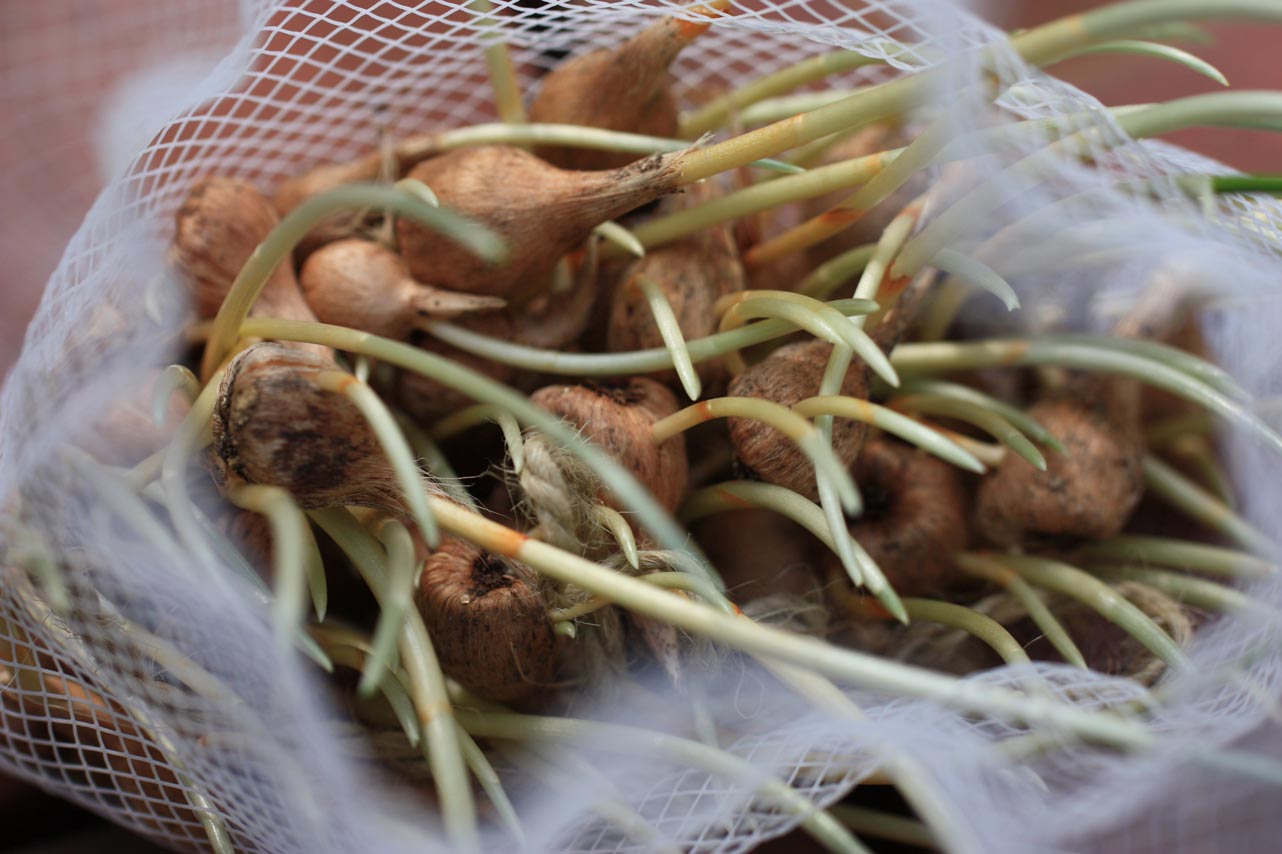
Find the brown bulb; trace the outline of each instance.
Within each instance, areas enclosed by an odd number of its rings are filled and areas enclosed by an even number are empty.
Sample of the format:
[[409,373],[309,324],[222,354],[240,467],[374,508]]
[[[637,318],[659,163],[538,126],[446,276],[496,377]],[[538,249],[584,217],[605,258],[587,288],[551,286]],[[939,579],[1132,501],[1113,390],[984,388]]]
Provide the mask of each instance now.
[[403,511],[404,505],[401,489],[376,437],[357,407],[343,394],[321,388],[316,374],[338,370],[331,361],[312,353],[269,342],[257,344],[243,351],[228,365],[221,383],[212,423],[215,450],[226,471],[254,484],[272,485],[288,490],[302,508],[320,508],[347,504]]
[[698,543],[725,583],[727,594],[733,601],[741,605],[763,597],[782,594],[797,597],[809,596],[820,587],[815,571],[816,540],[796,523],[772,510],[747,508],[713,515],[699,521],[694,531]]
[[310,255],[300,271],[299,280],[308,303],[322,322],[347,326],[401,341],[414,329],[433,319],[452,319],[460,315],[491,311],[502,308],[506,302],[499,298],[456,293],[421,284],[412,278],[403,259],[382,245],[367,240],[345,239],[329,244]]
[[525,699],[555,679],[558,663],[558,643],[547,614],[547,604],[538,589],[536,576],[527,566],[454,538],[446,538],[439,549],[427,559],[420,577],[415,601],[431,636],[444,672],[469,690],[492,701],[509,702]]
[[559,259],[580,244],[596,226],[674,190],[676,183],[675,155],[654,155],[613,171],[578,172],[559,169],[516,147],[487,146],[453,151],[420,163],[408,175],[430,187],[444,206],[490,227],[507,242],[508,260],[492,265],[450,240],[405,218],[397,218],[397,230],[401,250],[415,279],[448,289],[506,297],[538,290]]
[[[279,223],[279,218],[270,201],[249,184],[226,178],[206,178],[195,183],[177,214],[172,254],[177,265],[192,281],[197,311],[202,319],[215,316],[239,274],[258,246]],[[290,260],[285,259],[272,273],[251,311],[250,316],[309,321],[317,320],[300,292]]]
[[[650,491],[658,503],[671,512],[675,510],[684,496],[688,480],[688,466],[683,435],[675,436],[658,445],[653,441],[652,428],[656,422],[678,410],[677,400],[669,389],[651,379],[636,377],[613,385],[556,385],[540,389],[531,396],[531,402],[569,422],[580,430],[584,437],[603,449]],[[609,505],[619,508],[618,502],[608,495],[603,498]]]
[[[1121,531],[1142,496],[1144,485],[1141,456],[1143,448],[1137,427],[1134,384],[1103,381],[1079,385],[1072,395],[1045,400],[1030,407],[1028,414],[1062,442],[1066,453],[1047,453],[1047,471],[1039,471],[1017,456],[1008,453],[996,470],[982,480],[977,495],[975,526],[989,540],[1000,545],[1016,545],[1032,536],[1106,538]],[[1123,396],[1130,399],[1122,403],[1116,399]]]
[[[865,499],[865,513],[850,525],[850,533],[866,549],[899,596],[916,596],[946,592],[959,576],[952,563],[952,556],[965,548],[969,539],[967,492],[957,469],[944,461],[901,442],[884,438],[871,439],[861,451],[852,471]],[[838,584],[849,587],[844,568],[831,552],[825,558],[828,574]]]
[[[616,48],[597,50],[562,63],[545,77],[538,95],[529,108],[529,120],[534,122],[571,124],[664,137],[675,137],[678,127],[678,105],[672,93],[673,81],[668,69],[675,58],[703,27],[665,17]],[[593,170],[616,168],[630,162],[629,154],[560,146],[539,146],[536,154],[564,169]]]
[[[745,276],[731,230],[726,226],[717,226],[700,232],[694,236],[652,251],[634,263],[624,272],[622,282],[613,293],[607,340],[609,350],[615,352],[661,347],[664,343],[641,285],[643,279],[655,282],[670,303],[684,337],[689,340],[713,334],[718,327],[714,306],[718,298],[744,290]],[[718,195],[712,183],[704,182],[683,197],[685,207],[711,200]],[[700,376],[706,384],[723,378],[724,364],[719,360],[706,360],[696,365]],[[653,377],[670,384],[677,383],[676,372],[668,371]]]
[[[729,395],[761,398],[789,407],[817,394],[833,345],[817,339],[782,346],[764,360],[744,370],[731,381],[728,391]],[[812,463],[794,442],[776,430],[752,419],[730,418],[727,422],[731,438],[741,463],[765,481],[791,489],[812,500],[818,499],[818,490]],[[863,422],[835,417],[833,424],[833,448],[841,462],[848,466],[855,460],[865,439],[867,427]],[[866,399],[869,393],[865,367],[856,363],[846,374],[839,392],[845,396]]]

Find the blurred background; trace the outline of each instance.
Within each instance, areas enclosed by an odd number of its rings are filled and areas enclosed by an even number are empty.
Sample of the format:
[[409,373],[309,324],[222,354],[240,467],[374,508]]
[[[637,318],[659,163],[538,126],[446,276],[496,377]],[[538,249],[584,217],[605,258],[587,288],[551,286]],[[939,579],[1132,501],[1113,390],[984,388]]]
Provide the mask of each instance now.
[[[154,115],[169,97],[175,106],[236,42],[241,3],[229,0],[0,0],[0,245],[0,377],[7,374],[22,347],[23,335],[51,271],[106,180],[126,163],[130,154],[148,141],[131,118],[132,95],[142,78],[148,82],[147,114]],[[154,849],[22,783],[0,777],[0,819],[5,827],[1,850],[20,852],[149,851]],[[1132,56],[1104,55],[1065,62],[1053,68],[1054,74],[1097,96],[1106,104],[1152,101],[1216,90],[1214,82],[1168,63]],[[1253,25],[1209,25],[1214,44],[1184,46],[1211,62],[1239,89],[1282,88],[1279,31]],[[1261,132],[1206,128],[1173,135],[1169,139],[1243,171],[1282,173],[1277,137]],[[978,5],[987,18],[1009,29],[1032,26],[1071,12],[1107,4],[1080,0],[989,0]],[[77,63],[78,50],[92,47],[95,63]],[[183,27],[162,27],[167,18],[183,22]],[[166,33],[164,44],[155,44],[158,28]],[[163,65],[160,79],[149,67]],[[30,71],[39,59],[40,74]]]

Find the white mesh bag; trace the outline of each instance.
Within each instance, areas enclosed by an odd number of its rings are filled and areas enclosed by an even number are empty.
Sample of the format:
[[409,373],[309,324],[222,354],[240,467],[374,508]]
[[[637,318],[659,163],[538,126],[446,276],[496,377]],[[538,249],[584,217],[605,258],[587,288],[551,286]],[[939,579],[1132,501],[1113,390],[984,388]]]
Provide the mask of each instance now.
[[[371,763],[371,742],[356,737],[311,663],[276,652],[266,600],[251,593],[215,544],[194,555],[146,503],[95,475],[69,447],[112,401],[140,386],[147,370],[181,358],[184,310],[162,276],[175,212],[194,178],[215,174],[243,179],[268,190],[307,167],[370,152],[384,133],[393,138],[495,119],[482,50],[499,22],[525,92],[559,56],[611,44],[662,12],[699,17],[669,2],[555,2],[555,15],[503,0],[485,17],[458,3],[335,0],[103,2],[6,4],[0,12],[7,131],[3,251],[11,281],[26,287],[52,274],[0,402],[0,495],[7,518],[0,532],[0,767],[175,849],[284,852],[449,850],[448,836],[422,801],[422,756],[393,746]],[[1281,585],[1265,578],[1248,591],[1253,607],[1200,626],[1186,652],[1191,663],[1150,693],[1132,681],[1057,665],[1037,665],[1045,689],[1003,719],[958,711],[968,697],[1008,696],[1033,677],[1008,666],[900,692],[892,679],[847,680],[859,719],[801,700],[756,666],[729,654],[706,671],[691,669],[681,692],[655,684],[645,700],[588,697],[591,718],[687,736],[621,751],[619,733],[605,728],[547,742],[565,772],[510,788],[530,851],[743,851],[803,824],[825,832],[811,805],[830,806],[880,768],[893,768],[910,801],[950,851],[1244,851],[1267,846],[1278,834]],[[1008,315],[972,301],[963,320],[978,331],[1104,330],[1155,268],[1175,271],[1207,295],[1202,323],[1212,355],[1251,393],[1262,418],[1278,389],[1282,207],[1242,195],[1199,207],[1173,176],[1228,170],[1166,144],[1128,142],[1116,118],[1090,97],[1033,69],[1000,45],[1004,36],[961,7],[932,0],[736,2],[673,68],[685,104],[838,47],[884,61],[824,82],[849,88],[935,67],[916,108],[986,167],[966,178],[985,198],[935,237],[963,253],[1035,210],[1019,243],[986,260],[1018,291],[1024,311]],[[1271,532],[1282,460],[1249,432],[1227,427],[1221,438],[1245,519]],[[1144,724],[1124,727],[1123,750],[1080,742],[1080,729],[1040,721],[1018,751],[998,743],[1023,733],[1017,717],[1053,706],[1081,713],[1129,702],[1150,708]],[[692,747],[689,697],[695,694],[724,751],[717,766]],[[1060,151],[1024,173],[1010,167],[1044,145],[1074,137],[1097,166]],[[65,604],[41,584],[40,568],[55,568],[67,587]],[[515,845],[487,815],[485,850]],[[1040,118],[1035,134],[978,133]],[[1143,197],[1117,188],[1150,181]]]

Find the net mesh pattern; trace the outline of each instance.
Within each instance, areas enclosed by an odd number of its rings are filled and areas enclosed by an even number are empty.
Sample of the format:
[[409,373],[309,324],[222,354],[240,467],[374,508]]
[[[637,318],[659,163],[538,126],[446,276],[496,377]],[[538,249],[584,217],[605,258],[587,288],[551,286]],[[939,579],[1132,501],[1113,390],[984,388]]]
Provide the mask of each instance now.
[[[56,562],[69,582],[70,610],[55,616],[25,573],[6,568],[0,603],[0,766],[178,850],[209,850],[204,820],[217,813],[238,852],[419,851],[447,847],[423,809],[346,753],[326,695],[302,662],[274,652],[266,604],[241,582],[215,540],[197,552],[182,547],[149,507],[85,468],[68,448],[109,402],[180,352],[183,311],[163,271],[174,211],[195,178],[226,174],[269,189],[305,167],[369,152],[384,133],[394,137],[495,119],[481,48],[500,29],[526,93],[559,57],[607,45],[665,11],[692,16],[668,2],[559,3],[553,16],[504,0],[483,16],[459,4],[335,0],[99,2],[68,11],[56,4],[6,4],[0,11],[0,102],[19,119],[4,132],[17,161],[0,179],[7,225],[0,244],[15,281],[49,278],[40,309],[0,400],[0,496],[20,496],[22,526],[0,532],[6,563]],[[1023,219],[1025,240],[986,259],[1015,285],[1027,310],[1000,319],[972,304],[965,317],[977,326],[1104,328],[1154,265],[1175,265],[1213,296],[1204,325],[1215,356],[1269,407],[1278,390],[1277,285],[1282,206],[1238,196],[1201,211],[1170,179],[1216,166],[1168,144],[1128,142],[1099,102],[1003,53],[981,65],[977,48],[998,42],[1000,34],[954,4],[923,0],[741,2],[681,56],[675,68],[684,105],[695,106],[741,82],[839,47],[885,61],[823,82],[849,88],[944,64],[922,120],[949,123],[955,143],[984,158],[991,203],[945,236],[944,245],[973,252],[997,229]],[[728,752],[819,806],[838,800],[889,755],[914,763],[958,850],[1240,850],[1277,834],[1276,790],[1248,760],[1279,757],[1279,584],[1263,582],[1249,594],[1261,608],[1206,625],[1189,653],[1197,667],[1164,681],[1152,749],[1125,755],[1078,745],[1013,757],[993,745],[1018,730],[917,700],[856,693],[864,720],[829,720],[761,675],[731,687],[737,702],[713,707],[718,725],[737,734]],[[684,762],[630,757],[589,744],[566,748],[600,773],[517,801],[535,850],[738,852],[795,827],[802,817],[743,781]],[[1277,503],[1277,460],[1236,430],[1222,434],[1247,518],[1269,531]],[[1137,684],[1065,667],[1037,667],[1054,697],[1086,709],[1148,698]],[[1078,135],[1095,169],[1068,155],[1041,159],[1026,173],[1012,167],[1041,146]],[[1020,689],[1030,673],[1001,667],[965,680]],[[1211,764],[1206,751],[1241,740],[1236,760]],[[1115,188],[1142,181],[1151,187],[1145,198]],[[648,724],[680,731],[682,715]],[[598,717],[627,716],[606,704]],[[619,805],[642,829],[619,821]],[[612,793],[587,780],[614,781]]]

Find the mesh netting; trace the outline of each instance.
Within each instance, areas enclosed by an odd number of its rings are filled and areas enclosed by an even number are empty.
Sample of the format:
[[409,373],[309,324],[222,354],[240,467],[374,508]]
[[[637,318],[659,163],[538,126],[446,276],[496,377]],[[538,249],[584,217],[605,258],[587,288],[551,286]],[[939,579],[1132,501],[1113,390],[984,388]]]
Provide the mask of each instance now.
[[[184,309],[163,275],[174,211],[197,176],[230,175],[269,189],[308,166],[369,152],[384,133],[394,137],[495,119],[480,45],[499,21],[526,93],[560,57],[611,43],[673,5],[636,2],[561,3],[554,16],[504,0],[484,19],[459,4],[308,0],[103,3],[58,13],[56,4],[6,4],[0,14],[6,107],[25,162],[5,170],[6,203],[25,212],[6,218],[3,253],[15,279],[43,276],[60,241],[79,222],[54,271],[0,404],[0,493],[21,509],[24,529],[0,532],[11,562],[56,561],[68,581],[70,605],[55,616],[24,572],[5,569],[0,612],[0,766],[176,849],[208,850],[209,814],[218,814],[238,852],[417,851],[446,846],[428,812],[348,739],[330,697],[302,661],[275,652],[267,604],[246,588],[216,545],[193,555],[130,492],[93,474],[67,446],[106,404],[181,353]],[[681,56],[674,71],[688,106],[736,84],[841,46],[886,62],[824,80],[823,86],[852,87],[936,65],[948,65],[921,116],[989,158],[988,178],[1045,143],[1089,130],[1095,169],[1059,156],[1024,177],[992,177],[993,201],[945,242],[969,252],[1000,227],[1054,206],[989,263],[1015,285],[1026,310],[1001,319],[972,303],[964,319],[978,329],[1106,328],[1152,268],[1176,269],[1213,297],[1203,319],[1212,353],[1262,402],[1276,393],[1278,244],[1282,243],[1282,206],[1239,196],[1203,212],[1164,178],[1215,167],[1167,144],[1127,142],[1099,102],[1004,55],[982,65],[976,48],[998,42],[1001,34],[951,4],[915,0],[742,2]],[[923,701],[853,692],[866,717],[857,723],[820,714],[748,664],[708,675],[702,694],[731,754],[815,804],[832,804],[892,756],[916,769],[922,803],[957,851],[1246,849],[1277,834],[1277,791],[1243,756],[1280,758],[1275,699],[1282,693],[1276,612],[1264,607],[1203,626],[1189,652],[1196,666],[1165,680],[1151,729],[1160,737],[1145,751],[1124,755],[1080,745],[1016,754],[993,745],[1016,731]],[[660,751],[628,754],[604,738],[554,748],[592,772],[514,794],[533,850],[739,852],[797,826],[806,813],[745,780]],[[1268,531],[1276,503],[1277,459],[1237,432],[1222,435],[1246,516]],[[1048,664],[1037,668],[1055,697],[1085,709],[1149,699],[1132,681]],[[645,703],[604,704],[594,715],[689,736],[688,701],[656,685]],[[965,680],[1020,689],[1029,673],[1000,667]],[[966,135],[1035,118],[1047,120],[1036,135]],[[1250,593],[1259,605],[1282,606],[1282,588],[1264,583]],[[1211,748],[1244,739],[1237,760],[1210,759]],[[1153,182],[1149,197],[1116,191],[1117,183]]]

